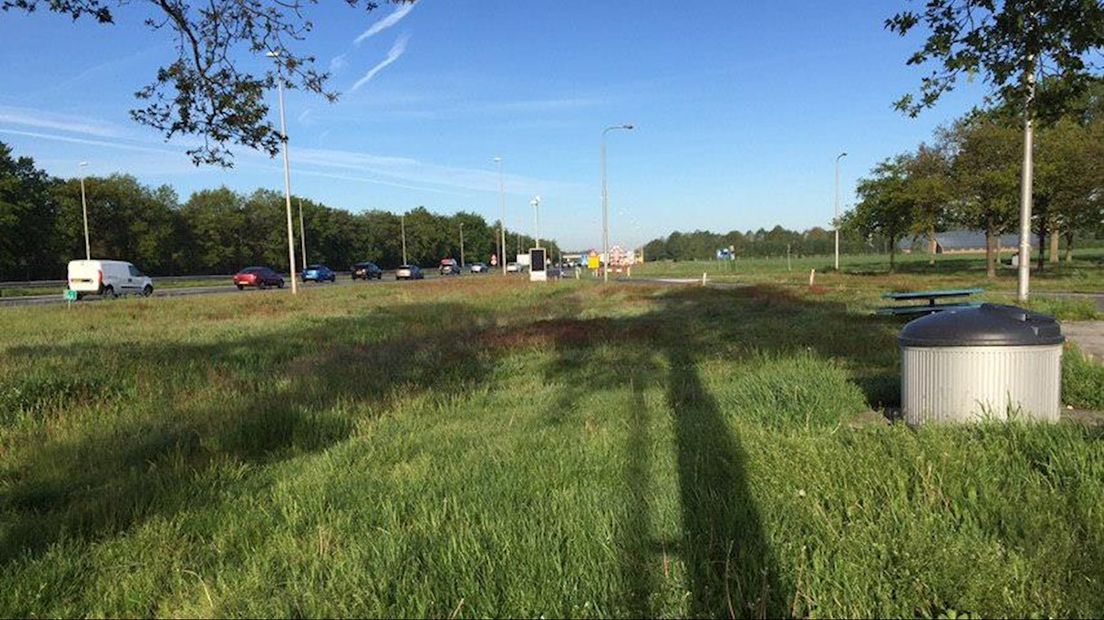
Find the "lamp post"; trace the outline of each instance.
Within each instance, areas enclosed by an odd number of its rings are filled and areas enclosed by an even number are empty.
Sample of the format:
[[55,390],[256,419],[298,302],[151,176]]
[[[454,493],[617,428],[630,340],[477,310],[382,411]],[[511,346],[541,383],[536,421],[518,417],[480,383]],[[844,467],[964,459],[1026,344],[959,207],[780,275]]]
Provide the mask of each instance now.
[[405,226],[405,214],[400,216],[401,231],[402,247],[403,261],[403,265],[407,265],[407,251],[406,247]]
[[90,260],[90,248],[87,210],[85,186],[83,168],[88,167],[88,161],[78,163],[78,168],[80,171],[80,179],[82,206],[85,243],[86,249],[86,260]]
[[465,265],[464,239],[463,234],[463,222],[459,222],[460,246],[460,266],[462,270]]
[[833,223],[834,227],[835,239],[834,269],[838,272],[840,268],[839,261],[839,229],[838,231],[840,213],[839,212],[839,176],[840,160],[848,154],[844,152],[837,156],[835,170],[835,218]]
[[294,255],[294,246],[293,223],[290,195],[290,169],[288,149],[288,135],[287,137],[282,81],[282,73],[279,61],[280,52],[276,51],[269,51],[267,56],[276,60],[278,93],[281,129],[281,138],[283,149],[286,213],[288,240],[289,262],[292,295],[298,293]]
[[1028,302],[1031,255],[1031,217],[1033,206],[1033,146],[1034,138],[1032,110],[1036,87],[1036,79],[1035,75],[1036,65],[1034,55],[1028,55],[1025,78],[1028,89],[1026,105],[1024,109],[1023,150],[1023,160],[1021,176],[1019,259],[1017,278],[1017,300],[1022,303]]
[[534,220],[535,242],[535,247],[540,248],[539,215],[539,206],[542,198],[538,195],[533,198],[534,199],[530,202],[534,209]]
[[302,257],[302,267],[305,272],[307,266],[307,256],[305,244],[305,230],[303,217],[302,202],[301,197],[298,201],[300,226],[301,253]]
[[608,283],[609,249],[608,208],[608,198],[606,164],[606,135],[609,131],[621,129],[628,130],[634,129],[633,124],[623,124],[605,128],[602,133],[601,148],[602,199],[603,211],[603,248],[605,264],[603,266],[603,281]]
[[501,208],[500,231],[500,262],[503,275],[507,275],[506,260],[506,239],[504,225],[506,217],[506,207],[504,191],[504,185],[502,169],[502,158],[497,156],[492,159],[496,162],[498,169],[500,196]]

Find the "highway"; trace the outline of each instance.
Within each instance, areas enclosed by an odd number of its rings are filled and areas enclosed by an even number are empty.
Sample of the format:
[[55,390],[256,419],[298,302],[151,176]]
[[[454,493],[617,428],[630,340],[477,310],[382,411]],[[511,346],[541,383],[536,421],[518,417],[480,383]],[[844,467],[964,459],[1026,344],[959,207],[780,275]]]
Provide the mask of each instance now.
[[[238,290],[231,281],[232,276],[227,276],[224,284],[189,287],[167,288],[158,288],[155,278],[153,298],[202,295],[235,294],[268,294],[278,291],[285,292],[290,288],[290,282],[283,290],[272,287],[262,290],[252,289]],[[9,306],[24,306],[66,303],[60,290],[50,294],[8,297],[0,298],[0,307]],[[348,274],[339,274],[335,283],[319,283],[311,282],[298,284],[307,289],[341,286],[368,286],[383,282],[394,282],[394,271],[385,271],[382,280],[352,280]],[[109,299],[96,296],[89,296],[76,303],[98,303]],[[436,269],[425,269],[425,280],[436,279],[441,277]],[[488,275],[466,273],[458,277],[471,278],[491,277]]]

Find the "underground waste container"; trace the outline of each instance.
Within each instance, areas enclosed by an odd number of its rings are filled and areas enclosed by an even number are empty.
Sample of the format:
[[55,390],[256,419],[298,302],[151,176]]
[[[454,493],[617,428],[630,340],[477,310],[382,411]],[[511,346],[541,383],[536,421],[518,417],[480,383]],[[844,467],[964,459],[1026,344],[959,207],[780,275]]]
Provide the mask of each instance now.
[[1060,407],[1061,368],[1060,362],[1064,339],[1059,322],[1052,317],[1007,305],[984,304],[978,307],[949,310],[928,315],[910,322],[900,331],[899,342],[902,359],[901,393],[903,417],[909,425],[937,422],[970,422],[984,419],[1007,420],[1010,415],[1034,420],[1058,421]]

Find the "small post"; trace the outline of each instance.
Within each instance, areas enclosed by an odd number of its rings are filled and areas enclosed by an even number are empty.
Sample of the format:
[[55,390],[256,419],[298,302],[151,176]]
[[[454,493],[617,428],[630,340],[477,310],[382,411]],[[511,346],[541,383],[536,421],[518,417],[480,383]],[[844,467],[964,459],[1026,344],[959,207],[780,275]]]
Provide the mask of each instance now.
[[815,282],[815,268],[814,268],[810,270],[809,283],[809,287],[813,287]]
[[707,273],[703,272],[702,276],[701,283],[702,286],[706,286],[707,282]]
[[787,270],[792,272],[791,257],[791,246],[788,242],[787,247],[787,252],[786,256],[787,260]]

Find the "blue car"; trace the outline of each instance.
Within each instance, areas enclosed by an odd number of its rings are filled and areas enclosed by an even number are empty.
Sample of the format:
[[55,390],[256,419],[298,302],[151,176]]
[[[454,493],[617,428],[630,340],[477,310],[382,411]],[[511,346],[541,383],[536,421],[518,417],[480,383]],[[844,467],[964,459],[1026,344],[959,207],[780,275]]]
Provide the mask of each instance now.
[[310,281],[321,282],[325,281],[336,282],[336,273],[325,265],[316,264],[310,265],[303,271],[302,278],[304,282]]

